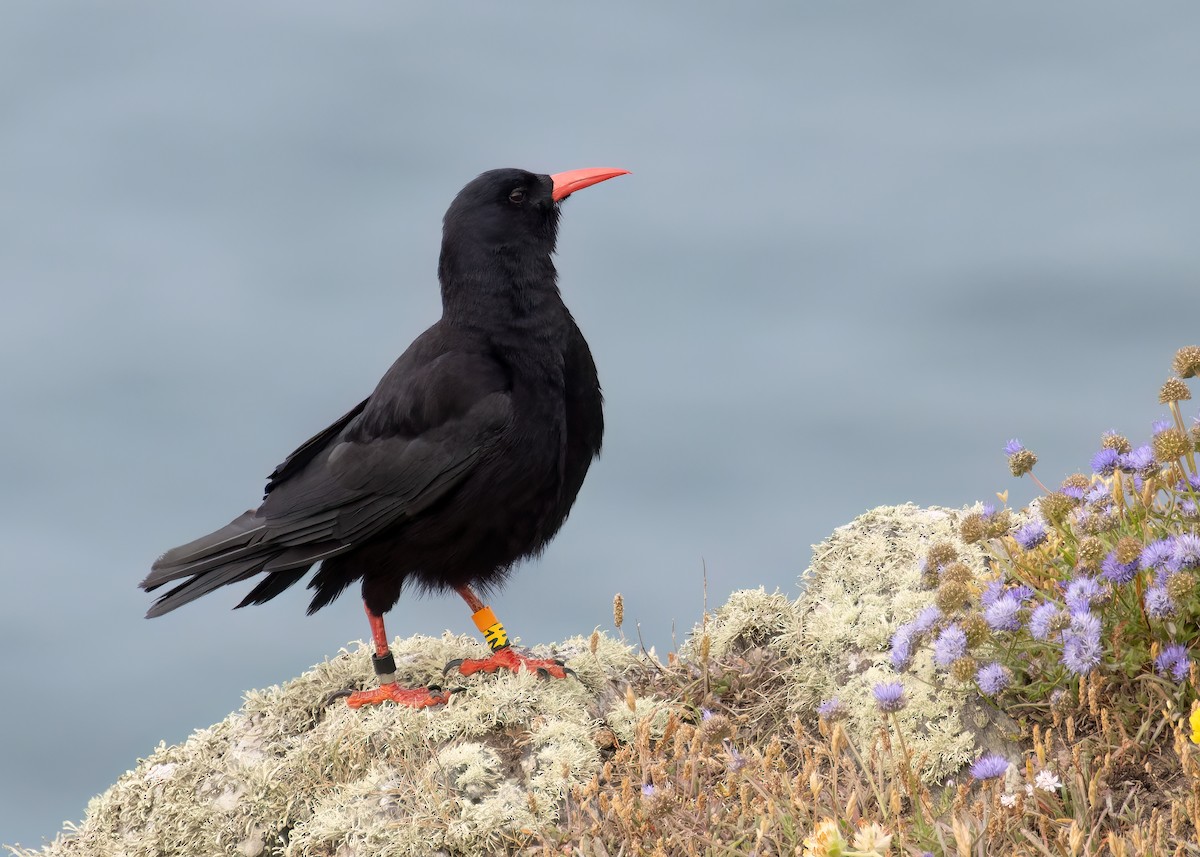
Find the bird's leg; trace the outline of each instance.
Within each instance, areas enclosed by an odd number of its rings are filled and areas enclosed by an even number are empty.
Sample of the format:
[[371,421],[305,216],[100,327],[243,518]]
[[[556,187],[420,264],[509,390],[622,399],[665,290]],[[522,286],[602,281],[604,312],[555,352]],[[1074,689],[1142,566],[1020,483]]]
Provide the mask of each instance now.
[[396,681],[396,665],[390,649],[382,615],[376,614],[363,602],[371,627],[375,651],[372,662],[380,686],[372,690],[350,693],[347,699],[348,706],[356,709],[365,705],[373,705],[388,701],[416,708],[422,708],[446,702],[449,696],[438,687],[408,689],[399,687]]
[[561,660],[536,658],[517,653],[511,646],[504,626],[497,619],[490,607],[486,606],[471,588],[465,585],[455,588],[473,612],[472,618],[493,653],[486,659],[456,659],[447,663],[444,673],[456,667],[462,675],[469,675],[479,671],[493,673],[502,668],[515,672],[523,668],[542,677],[566,678],[567,674],[574,674]]

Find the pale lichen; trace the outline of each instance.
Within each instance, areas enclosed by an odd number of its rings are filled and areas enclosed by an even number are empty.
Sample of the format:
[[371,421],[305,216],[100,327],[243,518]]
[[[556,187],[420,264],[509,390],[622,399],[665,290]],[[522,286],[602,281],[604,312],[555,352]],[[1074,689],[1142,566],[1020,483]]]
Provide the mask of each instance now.
[[[660,738],[673,723],[722,722],[724,715],[696,711],[691,702],[633,690],[653,666],[648,658],[604,634],[534,649],[534,654],[564,658],[579,680],[543,681],[528,673],[471,676],[454,682],[464,688],[447,706],[426,710],[389,706],[351,711],[340,701],[325,705],[331,691],[368,686],[372,681],[366,647],[334,657],[286,684],[248,693],[241,711],[173,746],[162,745],[88,805],[87,819],[42,850],[15,853],[46,856],[138,854],[324,855],[401,857],[500,854],[555,826],[573,787],[593,787],[613,739],[630,744]],[[946,687],[935,672],[927,648],[918,651],[904,677],[893,674],[887,651],[892,633],[933,599],[920,574],[924,553],[935,542],[951,542],[980,579],[985,578],[980,549],[957,539],[957,523],[965,512],[907,506],[873,509],[816,546],[798,600],[759,589],[736,592],[699,625],[678,656],[683,673],[705,684],[723,664],[757,677],[753,697],[762,711],[740,711],[739,719],[784,727],[795,718],[814,720],[817,701],[837,695],[848,714],[847,727],[854,741],[869,746],[883,723],[870,692],[874,683],[901,678],[909,704],[897,716],[925,780],[938,783],[975,755],[974,747],[996,748],[996,713],[962,691]],[[485,648],[475,638],[449,635],[398,640],[393,645],[401,682],[413,687],[442,681],[442,666],[451,659],[482,656]]]

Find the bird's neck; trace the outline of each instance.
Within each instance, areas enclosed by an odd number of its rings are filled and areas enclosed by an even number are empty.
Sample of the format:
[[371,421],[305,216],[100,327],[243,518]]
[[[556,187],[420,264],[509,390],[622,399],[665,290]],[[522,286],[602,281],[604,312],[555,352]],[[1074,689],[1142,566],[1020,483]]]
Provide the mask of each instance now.
[[556,284],[556,272],[549,253],[518,252],[502,246],[477,249],[471,252],[442,253],[439,265],[444,320],[457,326],[485,331],[503,339],[537,336],[559,329],[567,313]]

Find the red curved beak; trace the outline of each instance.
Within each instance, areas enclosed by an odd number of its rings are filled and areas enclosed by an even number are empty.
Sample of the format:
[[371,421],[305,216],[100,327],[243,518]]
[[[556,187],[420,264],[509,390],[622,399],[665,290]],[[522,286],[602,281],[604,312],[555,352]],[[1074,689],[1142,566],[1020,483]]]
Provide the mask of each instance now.
[[552,197],[555,202],[560,201],[576,191],[617,176],[628,174],[627,170],[611,168],[587,168],[563,172],[551,175],[553,182],[553,188]]

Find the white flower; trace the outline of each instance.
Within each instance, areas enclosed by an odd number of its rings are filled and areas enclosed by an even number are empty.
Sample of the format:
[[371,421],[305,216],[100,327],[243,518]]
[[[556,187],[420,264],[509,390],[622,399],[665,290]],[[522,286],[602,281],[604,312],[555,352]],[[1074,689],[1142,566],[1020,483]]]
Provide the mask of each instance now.
[[883,828],[877,823],[872,822],[858,830],[853,840],[854,849],[861,852],[867,852],[879,855],[885,855],[889,853],[892,838],[892,834],[885,834]]
[[1034,792],[1034,787],[1032,784],[1026,783],[1024,788],[1027,796],[1032,796]]
[[1011,792],[1006,792],[1000,796],[1000,802],[1003,806],[1011,808],[1011,807],[1015,806],[1017,795]]
[[1035,787],[1043,791],[1053,792],[1061,788],[1062,784],[1058,776],[1048,769],[1044,769],[1037,774],[1035,778]]

